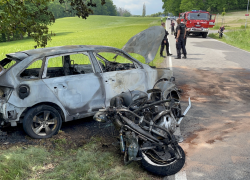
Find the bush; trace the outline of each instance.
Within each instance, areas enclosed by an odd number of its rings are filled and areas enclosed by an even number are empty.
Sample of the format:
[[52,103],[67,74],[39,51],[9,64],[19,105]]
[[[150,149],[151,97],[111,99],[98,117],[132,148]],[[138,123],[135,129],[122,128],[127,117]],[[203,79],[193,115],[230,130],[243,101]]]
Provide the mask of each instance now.
[[[240,29],[241,27],[241,29],[245,29],[245,25],[241,25]],[[248,24],[246,27],[247,28],[249,28]]]

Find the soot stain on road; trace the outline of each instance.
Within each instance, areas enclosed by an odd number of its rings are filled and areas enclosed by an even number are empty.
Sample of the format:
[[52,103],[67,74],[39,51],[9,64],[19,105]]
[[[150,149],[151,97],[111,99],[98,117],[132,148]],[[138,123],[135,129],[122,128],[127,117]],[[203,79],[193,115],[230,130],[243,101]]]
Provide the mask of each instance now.
[[219,72],[222,70],[212,69],[206,70],[194,69],[190,70],[182,68],[175,68],[175,74],[177,77],[177,84],[179,88],[183,89],[183,98],[186,99],[190,96],[193,101],[204,102],[217,103],[221,104],[228,103],[233,100],[233,101],[237,101],[250,102],[250,71],[242,69],[223,69],[223,73]]
[[[205,69],[189,69],[184,67],[174,68],[176,83],[179,88],[183,90],[181,99],[186,102],[189,96],[192,102],[192,107],[188,115],[181,125],[181,131],[185,141],[181,144],[188,158],[186,169],[198,168],[200,166],[194,163],[197,162],[202,163],[208,161],[207,159],[216,160],[216,156],[221,155],[221,152],[229,147],[234,149],[234,144],[231,142],[237,142],[237,138],[240,137],[249,132],[250,126],[249,120],[250,116],[249,110],[250,106],[250,71],[243,69]],[[238,144],[237,147],[248,146],[243,144]],[[228,157],[225,153],[222,157]],[[205,155],[204,158],[196,158]]]

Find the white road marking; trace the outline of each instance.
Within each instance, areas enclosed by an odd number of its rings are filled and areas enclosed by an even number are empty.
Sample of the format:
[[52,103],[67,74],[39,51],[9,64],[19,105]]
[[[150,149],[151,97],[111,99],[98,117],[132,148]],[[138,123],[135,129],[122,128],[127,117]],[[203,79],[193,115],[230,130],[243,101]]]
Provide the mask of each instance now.
[[175,180],[187,180],[186,173],[186,171],[184,170],[182,171],[181,171],[176,174],[175,175]]
[[[172,58],[173,57],[169,56],[169,66],[170,70],[173,70],[172,65]],[[169,52],[171,55],[171,49],[169,44]]]
[[[175,178],[175,180],[187,180],[186,173],[186,172],[187,171],[184,170],[180,171],[174,175],[173,175]],[[170,70],[173,70],[172,65],[172,58],[173,57],[169,56],[169,66]],[[174,134],[178,136],[182,135],[181,134],[180,129],[180,125],[176,130],[176,132]],[[169,51],[171,55],[170,43],[169,46]],[[166,28],[167,30],[167,19],[165,24]]]

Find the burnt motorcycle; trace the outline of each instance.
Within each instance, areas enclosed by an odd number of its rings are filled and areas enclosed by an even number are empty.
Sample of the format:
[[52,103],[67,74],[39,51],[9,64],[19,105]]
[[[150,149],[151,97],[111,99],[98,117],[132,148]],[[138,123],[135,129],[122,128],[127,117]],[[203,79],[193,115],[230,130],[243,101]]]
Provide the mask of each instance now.
[[[181,112],[180,100],[169,97],[168,99],[164,99],[161,90],[153,89],[146,92],[139,91],[133,91],[122,93],[112,98],[110,103],[110,107],[103,109],[101,109],[95,114],[94,119],[99,122],[104,122],[106,123],[111,121],[119,132],[119,138],[118,136],[121,151],[124,155],[124,161],[125,165],[133,161],[141,161],[143,167],[148,171],[156,175],[167,176],[175,174],[183,168],[185,161],[185,154],[182,148],[178,144],[178,140],[180,140],[174,133],[191,106],[191,102],[189,97],[189,105],[183,114]],[[148,93],[153,94],[159,94],[158,98],[148,100]]]

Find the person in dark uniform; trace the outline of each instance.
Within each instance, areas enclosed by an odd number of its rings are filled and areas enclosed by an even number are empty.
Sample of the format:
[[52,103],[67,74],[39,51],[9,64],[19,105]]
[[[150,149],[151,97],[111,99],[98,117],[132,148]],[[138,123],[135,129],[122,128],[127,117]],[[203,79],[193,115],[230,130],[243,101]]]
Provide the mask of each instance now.
[[[185,24],[186,34],[184,40],[184,44],[186,50],[186,44],[188,33],[188,28],[186,27],[187,21],[185,18],[183,22]],[[185,54],[183,52],[182,50],[182,54]],[[186,53],[187,55],[187,50]],[[183,58],[184,58],[184,57],[183,56]]]
[[163,22],[160,24],[164,27],[165,31],[165,35],[163,39],[161,44],[160,57],[164,57],[165,59],[166,56],[163,56],[163,51],[166,44],[166,48],[167,56],[169,56],[173,55],[169,53],[169,44],[167,36],[169,35],[168,31],[166,31],[165,27],[165,23]]
[[172,36],[175,32],[174,33],[174,28],[175,24],[173,20],[171,20],[171,34]]
[[186,28],[184,24],[182,22],[181,24],[181,19],[177,19],[177,25],[178,23],[176,30],[176,43],[177,53],[177,57],[174,59],[181,59],[181,49],[182,49],[184,56],[183,58],[185,59],[187,58],[186,55],[186,51],[184,43],[184,41],[186,34]]

